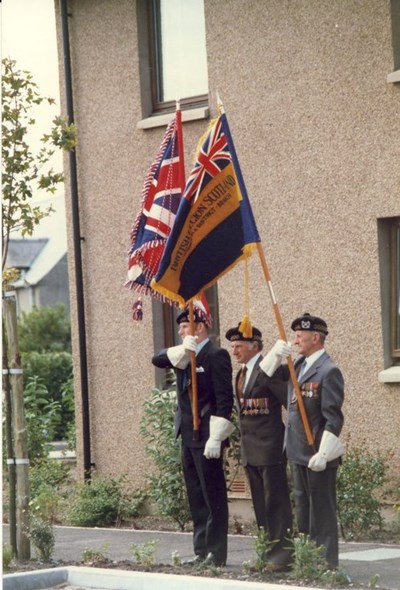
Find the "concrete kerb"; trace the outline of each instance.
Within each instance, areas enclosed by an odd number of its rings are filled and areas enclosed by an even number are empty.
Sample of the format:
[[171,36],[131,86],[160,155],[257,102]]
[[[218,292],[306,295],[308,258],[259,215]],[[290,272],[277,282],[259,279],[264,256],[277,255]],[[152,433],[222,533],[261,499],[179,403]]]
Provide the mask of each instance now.
[[[191,590],[280,590],[305,590],[304,586],[289,586],[280,584],[260,583],[256,582],[214,578],[206,578],[182,575],[136,572],[86,567],[71,566],[64,568],[57,568],[32,572],[8,574],[3,577],[3,590],[33,590],[56,589],[57,585],[63,584],[63,590],[67,590],[66,583],[72,587],[79,586],[80,590],[86,589],[99,590],[153,590],[158,587],[167,590],[177,590],[187,588]],[[312,590],[321,590],[316,588]]]

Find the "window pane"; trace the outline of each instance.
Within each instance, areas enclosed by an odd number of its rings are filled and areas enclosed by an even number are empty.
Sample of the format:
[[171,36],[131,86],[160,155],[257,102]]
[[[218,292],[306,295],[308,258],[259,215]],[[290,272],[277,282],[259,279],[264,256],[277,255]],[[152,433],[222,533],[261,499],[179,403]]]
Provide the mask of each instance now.
[[395,248],[395,275],[394,279],[395,283],[395,296],[396,318],[395,343],[395,349],[400,351],[400,226],[396,227]]
[[204,0],[160,0],[161,26],[161,41],[160,45],[161,55],[159,90],[159,97],[160,102],[207,94],[208,85],[204,12]]

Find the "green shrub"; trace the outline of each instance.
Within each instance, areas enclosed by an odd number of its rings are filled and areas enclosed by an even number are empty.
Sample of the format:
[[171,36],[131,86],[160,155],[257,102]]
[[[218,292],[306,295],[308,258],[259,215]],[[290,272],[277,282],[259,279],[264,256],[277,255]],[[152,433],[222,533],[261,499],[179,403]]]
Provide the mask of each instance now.
[[50,559],[55,547],[55,539],[53,527],[50,523],[36,517],[32,517],[30,523],[29,536],[34,546],[43,560],[47,561]]
[[57,462],[46,457],[31,465],[29,471],[30,500],[29,504],[31,512],[33,516],[51,524],[59,522],[60,516],[60,505],[64,493],[62,490],[69,478],[69,467],[64,464]]
[[315,581],[319,580],[324,572],[329,569],[324,556],[324,548],[322,545],[318,545],[307,535],[301,533],[293,539],[294,560],[291,575],[295,580],[310,580]]
[[173,386],[166,390],[153,389],[151,398],[144,403],[144,415],[141,421],[140,428],[141,435],[147,440],[146,453],[152,458],[157,472],[148,474],[147,478],[150,485],[149,495],[156,503],[160,514],[174,520],[182,531],[191,518],[184,481],[181,459],[181,444],[175,439],[174,428],[174,419],[176,403],[176,394],[175,387]]
[[383,520],[380,511],[380,504],[375,495],[376,491],[381,488],[385,480],[386,460],[380,454],[374,456],[364,448],[351,448],[346,454],[338,472],[337,491],[339,520],[343,539],[358,539],[363,535],[371,532],[374,527],[382,528]]
[[123,513],[126,506],[126,499],[124,496],[123,485],[126,478],[122,477],[114,478],[110,476],[101,476],[95,473],[91,480],[77,485],[68,512],[67,518],[72,525],[88,527],[99,526],[99,527],[118,523]]
[[57,420],[52,423],[55,426],[53,436],[55,440],[59,440],[65,437],[69,424],[74,421],[74,396],[72,376],[72,355],[68,352],[51,352],[45,353],[29,352],[22,355],[22,360],[24,371],[24,393],[25,403],[27,404],[26,398],[29,394],[29,388],[33,382],[40,383],[42,387],[41,397],[49,403],[59,404],[52,407],[57,408]]
[[3,548],[2,559],[3,569],[5,570],[9,568],[11,563],[13,559],[13,554],[12,549],[10,545],[6,543],[7,544],[3,544]]
[[48,306],[34,307],[30,313],[23,312],[18,319],[18,333],[20,350],[23,352],[37,352],[37,353],[66,351],[71,352],[71,328],[69,315],[64,305],[53,306],[55,307]]
[[49,448],[49,443],[53,440],[56,431],[61,419],[61,410],[60,403],[49,400],[47,389],[41,379],[37,377],[31,377],[27,383],[24,390],[25,417],[27,425],[28,435],[28,448],[30,460],[33,464],[48,454]]
[[135,563],[148,567],[154,565],[155,561],[155,553],[158,541],[156,540],[151,540],[141,544],[130,544],[130,550],[132,551]]
[[107,561],[106,553],[108,552],[110,547],[109,543],[105,543],[102,547],[102,549],[86,548],[83,552],[81,559],[82,563],[90,564],[94,564],[103,562]]

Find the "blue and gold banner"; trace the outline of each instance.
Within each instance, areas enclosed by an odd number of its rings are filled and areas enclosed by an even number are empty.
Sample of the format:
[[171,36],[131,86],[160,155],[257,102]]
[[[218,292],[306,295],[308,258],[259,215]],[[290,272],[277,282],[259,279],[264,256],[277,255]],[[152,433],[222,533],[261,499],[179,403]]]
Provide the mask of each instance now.
[[239,165],[225,114],[222,114],[210,124],[210,129],[197,155],[196,162],[187,182],[171,233],[166,244],[157,274],[151,283],[153,289],[168,298],[176,301],[183,306],[201,291],[215,283],[218,279],[241,260],[250,255],[252,250],[260,240]]

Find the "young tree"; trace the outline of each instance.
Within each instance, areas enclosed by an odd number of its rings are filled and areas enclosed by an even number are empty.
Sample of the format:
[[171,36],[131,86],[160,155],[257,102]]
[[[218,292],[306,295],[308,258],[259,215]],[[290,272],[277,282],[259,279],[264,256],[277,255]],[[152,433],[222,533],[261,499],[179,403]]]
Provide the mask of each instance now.
[[[14,436],[10,438],[8,451],[10,475],[13,469],[16,476],[17,498],[15,519],[10,517],[10,521],[16,522],[17,533],[11,531],[11,539],[16,539],[12,550],[20,559],[30,558],[29,529],[29,497],[27,443],[27,436],[23,402],[23,384],[20,352],[18,347],[15,296],[9,284],[16,278],[13,270],[5,270],[10,234],[14,231],[20,231],[23,236],[32,235],[33,230],[40,220],[51,213],[51,207],[43,210],[31,201],[42,193],[53,193],[59,183],[63,182],[64,178],[62,173],[54,171],[50,166],[50,161],[56,150],[61,149],[68,151],[76,147],[76,129],[60,116],[55,118],[49,133],[42,136],[42,146],[38,153],[34,154],[29,144],[29,132],[35,125],[35,119],[32,113],[34,107],[43,103],[54,104],[54,100],[41,95],[30,73],[25,71],[19,71],[15,61],[5,57],[2,61],[2,188],[3,192],[2,209],[3,230],[2,235],[3,305],[5,326],[8,357],[3,368],[8,367],[8,373],[4,379],[5,397],[9,402],[11,397],[9,383],[12,390],[13,404],[7,402],[6,407],[13,408],[13,416],[6,415],[7,424]],[[14,494],[15,490],[10,489],[10,495]],[[10,481],[15,480],[15,476],[10,477]]]
[[49,165],[55,150],[62,149],[68,152],[76,147],[76,130],[74,125],[68,125],[66,119],[60,116],[55,117],[50,132],[41,137],[42,146],[38,153],[34,154],[29,144],[29,133],[36,123],[32,111],[35,106],[43,104],[54,104],[54,99],[40,95],[38,88],[29,72],[18,70],[15,61],[5,58],[2,62],[2,183],[3,195],[2,208],[3,230],[2,238],[3,256],[2,268],[4,271],[10,235],[12,231],[20,231],[23,236],[32,235],[35,225],[51,213],[52,208],[43,209],[38,205],[32,204],[32,199],[44,193],[54,193],[58,185],[64,181],[62,172],[55,172]]

